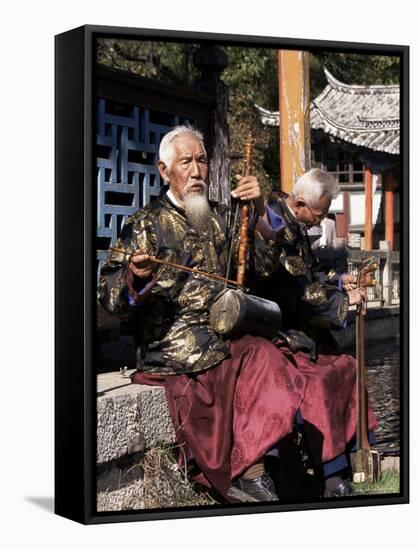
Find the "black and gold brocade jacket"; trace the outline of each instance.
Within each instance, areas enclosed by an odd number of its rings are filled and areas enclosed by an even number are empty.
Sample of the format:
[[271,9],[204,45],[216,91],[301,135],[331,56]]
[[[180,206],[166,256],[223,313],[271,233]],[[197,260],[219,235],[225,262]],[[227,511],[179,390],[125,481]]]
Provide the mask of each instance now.
[[[129,218],[114,246],[124,252],[110,251],[101,271],[98,292],[98,300],[108,312],[130,320],[137,346],[137,368],[146,372],[164,375],[202,371],[217,364],[229,355],[227,344],[212,330],[209,321],[209,311],[214,298],[223,288],[224,284],[165,266],[159,266],[149,281],[141,282],[128,268],[128,257],[137,249],[158,258],[222,276],[226,275],[231,228],[229,212],[225,206],[212,204],[210,222],[205,230],[199,234],[190,226],[183,210],[174,205],[165,193]],[[258,277],[266,277],[273,271],[275,260],[275,247],[273,241],[265,241],[254,226],[254,237],[249,256],[250,267]]]
[[269,282],[264,284],[261,294],[270,299],[277,301],[283,310],[283,317],[288,328],[301,328],[306,331],[307,324],[328,329],[340,329],[344,327],[348,311],[349,302],[347,293],[338,289],[339,275],[333,271],[326,273],[319,271],[319,262],[312,250],[309,238],[305,230],[291,213],[285,201],[286,194],[282,193],[269,203],[269,207],[284,220],[285,228],[278,234],[277,243],[277,252],[280,262],[279,268]]

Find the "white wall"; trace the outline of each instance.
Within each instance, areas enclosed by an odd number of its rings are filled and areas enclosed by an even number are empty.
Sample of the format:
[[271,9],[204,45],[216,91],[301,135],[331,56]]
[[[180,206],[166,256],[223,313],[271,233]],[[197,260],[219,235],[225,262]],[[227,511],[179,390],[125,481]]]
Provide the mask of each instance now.
[[[363,227],[365,223],[365,192],[361,191],[351,191],[349,194],[349,221],[348,219],[349,227],[362,225]],[[375,226],[377,222],[383,221],[382,218],[383,210],[380,214],[380,209],[383,198],[382,191],[376,191],[373,196],[373,213],[372,218],[373,226]],[[379,212],[381,219],[378,218]]]

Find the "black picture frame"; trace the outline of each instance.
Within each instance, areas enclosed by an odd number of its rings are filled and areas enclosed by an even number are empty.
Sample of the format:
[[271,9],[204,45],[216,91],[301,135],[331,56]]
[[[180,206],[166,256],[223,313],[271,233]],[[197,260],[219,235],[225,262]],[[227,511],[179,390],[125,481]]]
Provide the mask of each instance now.
[[[55,513],[65,517],[86,524],[225,515],[396,504],[409,503],[409,257],[409,212],[409,50],[408,46],[217,34],[85,25],[56,36],[55,45],[55,183],[55,298]],[[400,369],[400,494],[358,497],[332,501],[223,505],[176,509],[161,509],[100,513],[96,511],[96,394],[95,339],[96,316],[95,235],[96,187],[94,183],[95,111],[95,39],[106,36],[140,40],[154,39],[289,49],[332,50],[355,53],[400,55],[401,125],[401,177],[403,181],[400,210],[400,260],[401,266]]]

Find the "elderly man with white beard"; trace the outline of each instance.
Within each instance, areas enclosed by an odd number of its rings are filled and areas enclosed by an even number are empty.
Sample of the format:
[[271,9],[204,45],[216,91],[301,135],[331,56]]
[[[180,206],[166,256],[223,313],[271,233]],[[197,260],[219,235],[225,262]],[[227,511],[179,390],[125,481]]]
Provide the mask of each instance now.
[[[347,406],[356,393],[352,369],[336,362],[330,370],[325,364],[318,375],[318,367],[300,352],[297,362],[286,344],[248,335],[226,341],[211,328],[209,312],[214,299],[223,287],[222,283],[152,261],[156,258],[224,277],[227,270],[229,245],[232,238],[231,216],[228,208],[207,200],[207,158],[201,133],[182,125],[167,133],[160,145],[158,168],[166,185],[160,196],[128,219],[117,242],[111,249],[102,269],[99,285],[99,301],[111,313],[130,320],[137,347],[137,369],[132,382],[164,387],[178,442],[183,447],[178,461],[187,461],[193,479],[206,487],[211,487],[229,501],[278,501],[273,483],[264,467],[264,455],[292,431],[297,413],[307,400],[308,406],[322,410],[319,425],[329,425],[332,420],[322,418],[329,413],[317,403],[327,398],[338,424],[332,434],[319,432],[324,441],[320,462],[333,459],[342,452],[356,429],[355,409]],[[251,201],[255,212],[250,221],[251,242],[248,262],[252,278],[265,278],[275,271],[278,261],[269,212],[265,206],[257,178],[237,176],[237,186],[232,194],[239,201]],[[345,390],[340,391],[338,403],[330,389],[329,377],[337,378]],[[276,215],[275,230],[282,222]]]

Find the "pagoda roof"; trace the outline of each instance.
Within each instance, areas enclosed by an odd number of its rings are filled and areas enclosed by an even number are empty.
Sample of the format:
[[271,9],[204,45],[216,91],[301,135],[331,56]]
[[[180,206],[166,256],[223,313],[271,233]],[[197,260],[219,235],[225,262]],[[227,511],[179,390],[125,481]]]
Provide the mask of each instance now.
[[[398,155],[400,150],[400,89],[398,85],[350,85],[340,82],[328,71],[324,69],[328,84],[318,97],[311,101],[310,108],[310,124],[312,129],[320,130],[340,140],[362,147],[377,151]],[[279,126],[279,112],[266,110],[256,104],[261,117],[262,123],[268,126]]]

